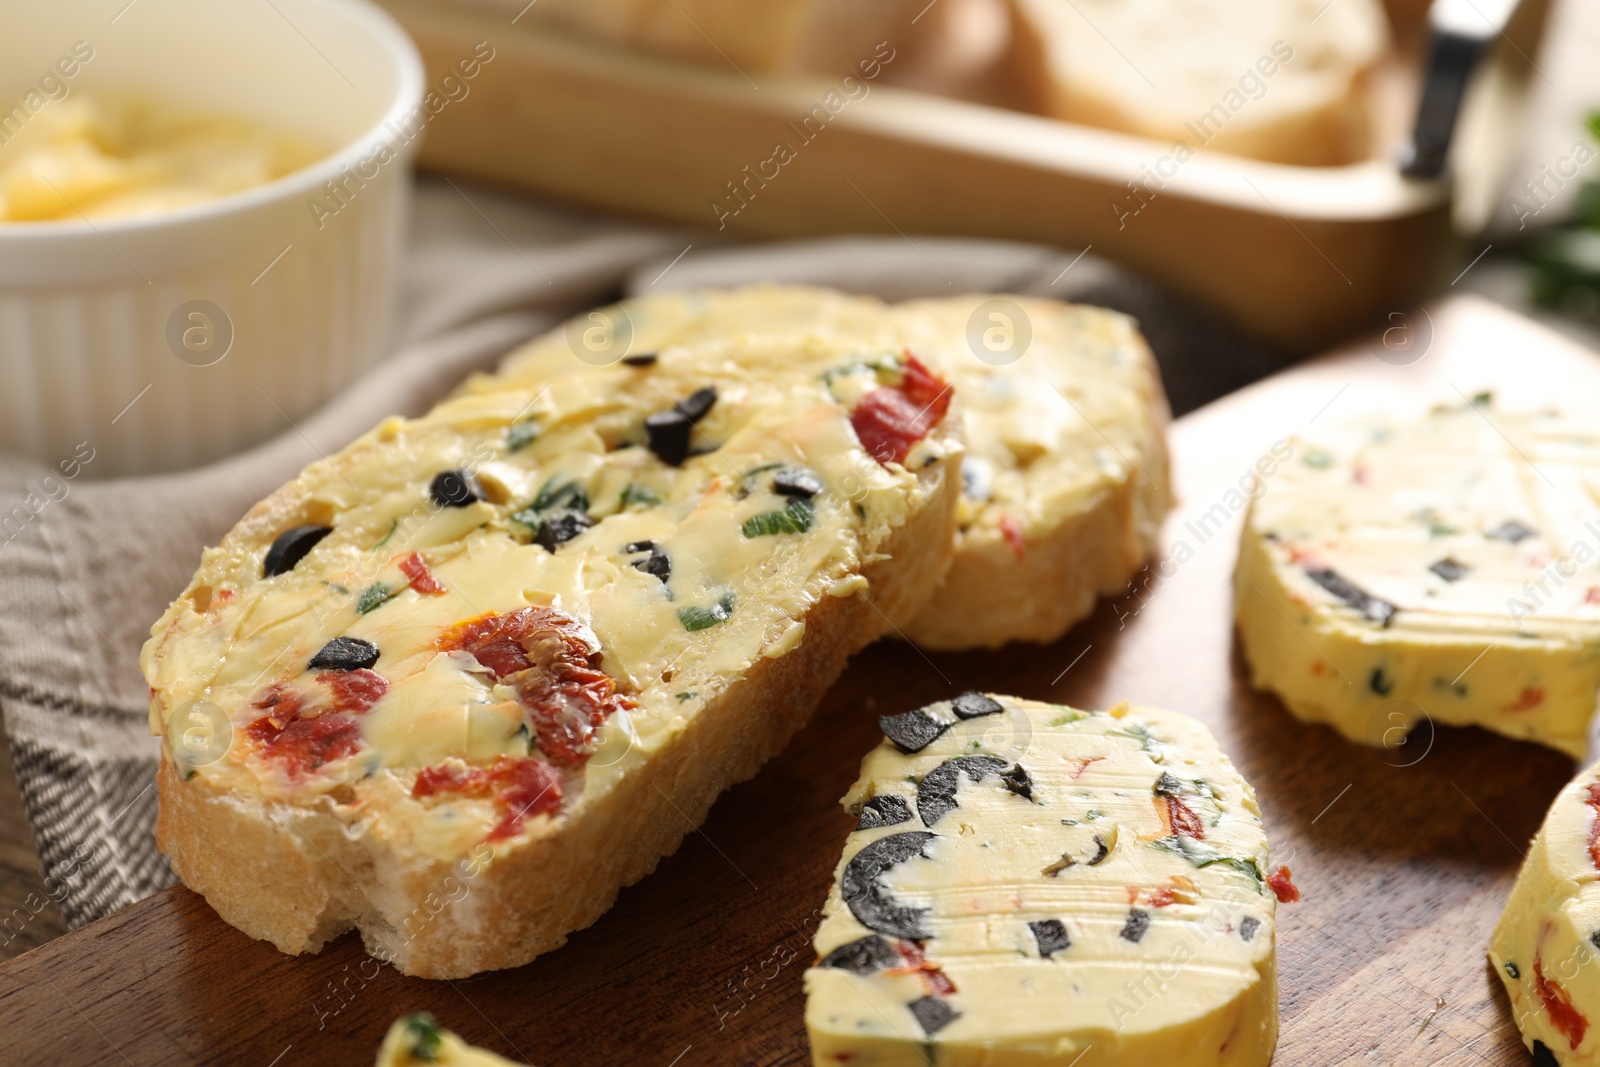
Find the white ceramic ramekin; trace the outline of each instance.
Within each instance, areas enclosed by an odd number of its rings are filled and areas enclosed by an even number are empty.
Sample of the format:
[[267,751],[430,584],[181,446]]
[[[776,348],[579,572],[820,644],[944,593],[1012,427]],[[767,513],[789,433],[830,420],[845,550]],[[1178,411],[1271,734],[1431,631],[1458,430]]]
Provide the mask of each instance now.
[[176,469],[216,458],[282,432],[386,352],[425,80],[416,48],[392,18],[365,0],[272,0],[263,4],[201,0],[77,0],[46,4],[6,2],[0,44],[0,131],[79,93],[129,90],[196,110],[250,119],[328,146],[326,159],[274,182],[201,204],[149,217],[0,224],[0,451],[24,453],[54,465],[86,442],[96,458],[82,470],[89,478]]

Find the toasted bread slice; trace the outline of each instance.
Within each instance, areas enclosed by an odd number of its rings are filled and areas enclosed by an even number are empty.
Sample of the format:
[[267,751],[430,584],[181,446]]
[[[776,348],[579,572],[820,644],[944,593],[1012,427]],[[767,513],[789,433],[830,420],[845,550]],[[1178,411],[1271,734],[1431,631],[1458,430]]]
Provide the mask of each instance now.
[[1097,713],[1002,696],[970,694],[879,720],[887,739],[863,758],[860,776],[842,802],[860,820],[846,842],[815,938],[816,964],[805,973],[807,1030],[816,1067],[871,1063],[885,1067],[1078,1064],[1266,1067],[1278,1034],[1274,920],[1279,899],[1296,897],[1286,869],[1269,874],[1269,851],[1254,793],[1200,722],[1173,712],[1124,704]]
[[525,963],[599,917],[623,887],[650,872],[729,784],[750,776],[797,731],[851,654],[882,632],[885,614],[914,614],[949,564],[961,451],[947,386],[912,359],[865,366],[833,338],[800,336],[679,346],[651,360],[460,394],[415,421],[392,418],[260,502],[204,559],[195,579],[155,626],[142,658],[152,691],[151,727],[162,739],[158,841],[178,874],[235,926],[290,953],[313,951],[343,931],[358,927],[370,951],[409,974],[450,978]]
[[[1312,166],[1345,165],[1368,157],[1373,150],[1368,81],[1388,46],[1387,20],[1378,0],[1266,0],[1192,0],[1178,5],[1161,0],[1012,0],[1018,62],[1039,111],[1067,120],[1147,136],[1191,151],[1206,148],[1269,161]],[[1154,190],[1189,156],[1177,151],[1164,167],[1152,158]]]
[[[1014,640],[1052,642],[1092,610],[1098,596],[1121,591],[1154,549],[1162,520],[1171,504],[1164,433],[1169,413],[1154,360],[1131,318],[1102,309],[1028,297],[979,294],[887,305],[875,299],[811,287],[764,285],[635,299],[595,313],[589,327],[609,348],[604,358],[621,358],[623,345],[636,355],[705,339],[777,336],[807,330],[825,331],[867,360],[909,351],[950,378],[962,403],[968,447],[955,562],[929,606],[912,618],[893,617],[896,631],[925,647],[948,650],[998,646]],[[500,376],[469,384],[469,389],[497,389],[505,378],[530,381],[586,366],[571,358],[572,337],[550,338],[519,353]]]

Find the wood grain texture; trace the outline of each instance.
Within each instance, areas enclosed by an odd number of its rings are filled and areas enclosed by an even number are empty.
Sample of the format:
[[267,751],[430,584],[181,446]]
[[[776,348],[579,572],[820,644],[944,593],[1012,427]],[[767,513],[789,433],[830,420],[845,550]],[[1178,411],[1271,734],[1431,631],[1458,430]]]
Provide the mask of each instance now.
[[[1277,861],[1289,863],[1306,901],[1280,909],[1282,1033],[1275,1062],[1282,1067],[1346,1063],[1525,1065],[1528,1061],[1482,953],[1527,842],[1574,765],[1559,754],[1475,730],[1444,730],[1389,754],[1345,743],[1324,727],[1302,724],[1246,685],[1232,635],[1230,582],[1238,515],[1201,524],[1274,440],[1315,419],[1334,419],[1382,402],[1415,408],[1493,387],[1505,408],[1550,403],[1600,390],[1600,361],[1591,353],[1484,302],[1461,298],[1410,324],[1416,339],[1433,338],[1413,366],[1391,366],[1373,353],[1406,359],[1374,342],[1289,371],[1180,420],[1171,433],[1181,507],[1166,526],[1166,552],[1136,585],[1054,646],[929,657],[902,643],[882,643],[858,658],[809,726],[758,778],[725,794],[700,832],[569,945],[521,969],[452,983],[406,979],[368,959],[349,936],[317,956],[290,958],[223,925],[197,896],[176,888],[0,966],[0,1025],[10,1063],[274,1063],[369,1063],[385,1027],[401,1012],[426,1008],[471,1040],[535,1065],[804,1065],[801,981],[812,930],[850,820],[836,805],[878,735],[874,718],[977,687],[1101,708],[1121,698],[1178,708],[1205,720],[1258,792]],[[678,818],[667,801],[640,818]]]

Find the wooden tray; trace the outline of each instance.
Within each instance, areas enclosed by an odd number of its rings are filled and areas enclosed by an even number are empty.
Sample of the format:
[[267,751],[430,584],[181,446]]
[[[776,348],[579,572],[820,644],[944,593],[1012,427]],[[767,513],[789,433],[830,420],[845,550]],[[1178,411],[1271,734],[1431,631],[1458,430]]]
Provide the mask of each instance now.
[[[1484,218],[1507,161],[1546,2],[1527,0],[1465,110],[1456,168],[1477,186],[1403,180],[1390,157],[1415,105],[1418,45],[1399,54],[1381,81],[1379,124],[1388,130],[1382,158],[1349,167],[1302,169],[1205,152],[1186,162],[1137,216],[1119,220],[1112,206],[1172,145],[884,84],[847,106],[762,188],[727,226],[727,233],[772,236],[867,232],[950,234],[1022,239],[1070,247],[1088,246],[1219,309],[1247,330],[1291,352],[1312,352],[1431,292],[1448,280],[1453,244],[1450,214],[1458,199]],[[791,126],[834,86],[827,80],[738,73],[670,63],[594,46],[454,0],[383,0],[420,44],[433,83],[484,40],[496,50],[463,99],[444,107],[428,127],[421,164],[599,208],[719,228],[712,205],[782,142],[798,143]]]
[[[1417,316],[1413,366],[1391,366],[1363,344],[1275,377],[1179,420],[1171,433],[1181,507],[1165,526],[1168,557],[1185,541],[1187,563],[1153,570],[1135,594],[1109,603],[1057,645],[929,658],[903,643],[883,643],[860,656],[803,733],[758,779],[731,790],[678,852],[569,944],[523,968],[451,983],[407,979],[367,958],[351,936],[315,956],[288,957],[225,926],[196,895],[176,887],[0,966],[0,1060],[16,1064],[107,1063],[367,1064],[396,1016],[424,1008],[472,1040],[529,1063],[577,1066],[807,1064],[800,985],[817,911],[851,821],[836,805],[878,735],[874,718],[977,687],[1101,708],[1121,698],[1183,709],[1206,721],[1258,792],[1277,861],[1289,863],[1306,901],[1280,909],[1281,1067],[1345,1062],[1446,1065],[1527,1063],[1504,998],[1482,955],[1525,846],[1573,765],[1554,752],[1474,730],[1443,730],[1394,754],[1363,748],[1297,720],[1246,686],[1232,642],[1230,579],[1238,524],[1206,538],[1197,523],[1275,439],[1317,418],[1339,418],[1401,393],[1418,406],[1494,387],[1507,407],[1530,407],[1600,390],[1600,364],[1591,353],[1492,305],[1465,297]],[[640,817],[675,817],[668,806]]]

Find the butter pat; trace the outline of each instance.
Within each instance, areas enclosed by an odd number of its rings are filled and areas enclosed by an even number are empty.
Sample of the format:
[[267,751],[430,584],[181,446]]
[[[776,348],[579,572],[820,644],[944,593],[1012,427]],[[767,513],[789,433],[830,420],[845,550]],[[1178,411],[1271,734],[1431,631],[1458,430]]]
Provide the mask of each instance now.
[[1352,740],[1394,747],[1417,721],[1478,726],[1582,756],[1600,682],[1600,513],[1592,485],[1600,440],[1593,428],[1550,413],[1512,415],[1494,411],[1484,397],[1408,423],[1365,422],[1329,428],[1314,439],[1292,441],[1293,456],[1266,485],[1246,516],[1236,574],[1236,613],[1256,687],[1272,690],[1300,718],[1327,723]]
[[485,1050],[468,1044],[455,1034],[440,1027],[433,1017],[424,1013],[415,1013],[398,1019],[389,1030],[377,1057],[375,1067],[412,1067],[425,1064],[434,1067],[519,1067],[515,1063]]
[[847,842],[815,941],[818,963],[806,972],[806,1022],[817,1067],[1061,1065],[1266,1065],[1277,1039],[1274,884],[1287,886],[1287,874],[1268,876],[1268,849],[1254,795],[1202,725],[1180,714],[1135,706],[1120,717],[1005,697],[967,694],[951,702],[880,719],[888,739],[864,759],[860,778],[843,802],[860,820]]
[[1491,942],[1488,958],[1505,986],[1517,1026],[1536,1063],[1580,1067],[1600,1063],[1600,974],[1597,970],[1597,950],[1600,946],[1600,846],[1596,833],[1600,807],[1600,772],[1591,766],[1559,793],[1528,853]]

